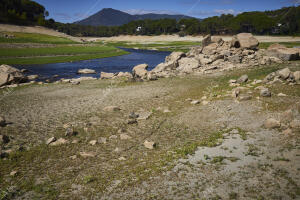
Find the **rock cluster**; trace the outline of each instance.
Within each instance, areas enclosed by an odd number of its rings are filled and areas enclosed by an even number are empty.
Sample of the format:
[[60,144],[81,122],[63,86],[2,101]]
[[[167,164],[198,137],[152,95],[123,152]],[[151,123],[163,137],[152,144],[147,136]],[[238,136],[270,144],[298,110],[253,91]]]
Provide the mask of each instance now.
[[289,68],[286,68],[273,72],[269,74],[264,78],[263,83],[269,84],[282,83],[296,84],[300,84],[300,71],[292,72]]
[[[166,77],[174,75],[186,74],[195,72],[202,73],[210,73],[217,70],[220,71],[241,67],[255,66],[265,62],[262,50],[258,50],[259,43],[257,39],[253,37],[253,35],[249,33],[243,33],[233,36],[232,41],[225,42],[219,37],[212,37],[209,35],[204,38],[202,42],[202,46],[192,48],[187,54],[180,52],[174,52],[166,58],[165,62],[160,64],[152,70],[158,77]],[[272,61],[276,61],[276,58],[273,58]]]

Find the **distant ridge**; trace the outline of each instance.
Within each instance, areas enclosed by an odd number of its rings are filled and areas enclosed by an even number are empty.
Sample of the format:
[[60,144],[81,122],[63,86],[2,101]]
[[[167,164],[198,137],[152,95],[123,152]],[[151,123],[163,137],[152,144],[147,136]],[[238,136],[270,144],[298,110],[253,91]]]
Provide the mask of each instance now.
[[167,18],[170,19],[174,19],[178,20],[182,18],[193,18],[188,16],[182,15],[178,15],[160,14],[148,13],[150,14],[133,15],[117,10],[110,8],[105,8],[90,17],[73,23],[81,25],[100,26],[118,26],[126,24],[132,21],[139,20],[151,19],[154,20]]

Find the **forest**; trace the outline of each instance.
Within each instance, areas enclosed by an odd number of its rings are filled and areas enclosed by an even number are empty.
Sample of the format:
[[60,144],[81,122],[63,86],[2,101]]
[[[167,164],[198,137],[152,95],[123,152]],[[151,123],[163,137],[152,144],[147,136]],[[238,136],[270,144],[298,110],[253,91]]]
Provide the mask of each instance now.
[[300,35],[300,6],[285,7],[278,10],[261,12],[245,12],[235,16],[230,14],[224,14],[220,16],[209,17],[202,20],[194,18],[188,19],[182,19],[178,21],[173,19],[145,20],[133,21],[125,25],[112,27],[100,26],[86,26],[70,23],[63,24],[65,23],[56,22],[52,19],[47,19],[49,14],[42,5],[30,0],[0,0],[0,23],[5,23],[23,25],[38,25],[43,26],[74,36],[89,36],[108,37],[120,35],[149,35],[172,34],[178,34],[181,36],[189,35],[210,34],[219,35],[236,34],[242,32],[250,32],[257,35]]

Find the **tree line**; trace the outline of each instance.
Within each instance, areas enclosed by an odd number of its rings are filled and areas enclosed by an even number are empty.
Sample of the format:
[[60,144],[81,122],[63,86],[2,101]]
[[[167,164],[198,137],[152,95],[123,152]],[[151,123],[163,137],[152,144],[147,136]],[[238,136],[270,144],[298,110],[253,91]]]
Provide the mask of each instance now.
[[133,21],[125,25],[112,27],[100,26],[87,26],[75,24],[55,22],[53,19],[45,19],[49,14],[42,5],[39,4],[30,0],[0,0],[0,22],[24,25],[38,25],[43,26],[74,36],[91,36],[106,37],[117,36],[122,34],[127,35],[150,35],[173,34],[179,34],[179,36],[205,34],[221,35],[230,34],[236,34],[242,32],[249,32],[260,35],[300,35],[300,6],[286,7],[278,10],[261,12],[245,12],[237,15],[225,14],[218,16],[211,17],[201,20],[194,18],[186,19],[182,19],[178,21],[174,19],[144,20]]

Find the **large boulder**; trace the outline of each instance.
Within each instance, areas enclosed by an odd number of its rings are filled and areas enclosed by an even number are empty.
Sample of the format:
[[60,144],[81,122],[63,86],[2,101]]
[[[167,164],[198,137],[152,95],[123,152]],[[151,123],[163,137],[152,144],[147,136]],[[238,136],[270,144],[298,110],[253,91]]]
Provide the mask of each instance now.
[[193,72],[193,70],[199,68],[200,66],[200,64],[198,60],[194,58],[181,58],[183,59],[179,60],[179,67],[177,69],[182,72],[189,73]]
[[267,50],[267,55],[271,57],[276,57],[284,61],[298,60],[299,58],[299,49],[293,48],[286,48],[285,46],[275,43],[276,44],[272,44]]
[[293,73],[294,79],[296,82],[300,82],[300,71],[297,71]]
[[151,71],[156,73],[170,70],[174,70],[178,67],[178,63],[177,61],[175,62],[171,62],[173,61],[169,62],[161,63],[155,67],[155,68]]
[[0,68],[0,86],[14,84],[22,83],[27,81],[28,80],[26,76],[19,70],[15,68],[8,65],[1,65]]
[[145,78],[147,78],[148,70],[147,72],[148,66],[147,64],[141,64],[139,65],[138,65],[133,68],[133,72],[132,73],[135,78],[147,79]]
[[210,45],[204,47],[202,51],[203,54],[208,55],[214,55],[217,51],[217,49],[219,45],[216,43],[213,43],[209,44]]
[[221,37],[214,36],[211,38],[211,42],[214,43],[216,43],[220,45],[221,45],[225,42],[224,41]]
[[232,42],[233,43],[231,43],[233,47],[247,49],[257,49],[259,45],[259,41],[250,33],[241,33],[233,37]]
[[205,47],[212,43],[211,36],[212,35],[208,35],[204,37],[202,41],[202,47]]
[[283,69],[278,71],[278,73],[279,77],[285,80],[289,78],[291,74],[291,72],[289,68],[285,68]]
[[77,73],[80,74],[96,74],[96,71],[91,69],[79,69]]
[[169,56],[167,56],[165,60],[166,64],[168,62],[172,62],[172,63],[176,62],[183,57],[187,56],[184,54],[186,53],[180,52],[172,52]]
[[193,57],[201,54],[202,53],[202,49],[204,48],[200,47],[192,47],[190,51],[185,55],[188,57]]

